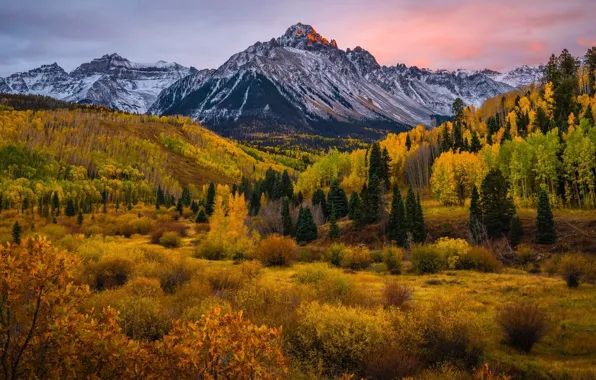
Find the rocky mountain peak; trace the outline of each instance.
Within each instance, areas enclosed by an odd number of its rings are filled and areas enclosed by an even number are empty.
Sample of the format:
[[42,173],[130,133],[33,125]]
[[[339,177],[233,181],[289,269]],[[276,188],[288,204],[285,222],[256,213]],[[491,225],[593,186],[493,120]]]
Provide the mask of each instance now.
[[352,62],[358,71],[360,75],[365,76],[370,73],[381,68],[373,55],[369,52],[359,46],[358,46],[352,50],[348,48],[346,51],[347,58]]
[[300,23],[298,23],[288,28],[285,34],[279,38],[279,43],[281,46],[301,49],[306,50],[314,50],[324,48],[330,48],[337,49],[338,47],[336,41],[332,39],[330,40],[320,35],[312,26]]

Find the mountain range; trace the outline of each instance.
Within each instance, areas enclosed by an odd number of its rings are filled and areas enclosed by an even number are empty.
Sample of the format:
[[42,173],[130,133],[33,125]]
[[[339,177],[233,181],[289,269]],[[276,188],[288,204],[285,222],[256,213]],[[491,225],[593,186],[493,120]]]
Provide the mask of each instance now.
[[299,23],[290,27],[281,37],[257,43],[234,55],[219,68],[200,70],[162,61],[148,64],[134,63],[116,54],[106,55],[84,64],[68,73],[55,63],[0,79],[0,92],[45,95],[64,100],[107,106],[129,112],[166,115],[181,114],[190,116],[222,134],[246,139],[253,133],[312,133],[327,136],[365,135],[370,131],[402,130],[421,123],[429,124],[431,114],[450,115],[452,101],[459,96],[466,104],[479,106],[486,99],[538,81],[542,75],[542,66],[523,66],[504,73],[488,70],[433,70],[404,65],[380,66],[372,54],[360,47],[342,50],[335,41],[323,37],[311,26]]

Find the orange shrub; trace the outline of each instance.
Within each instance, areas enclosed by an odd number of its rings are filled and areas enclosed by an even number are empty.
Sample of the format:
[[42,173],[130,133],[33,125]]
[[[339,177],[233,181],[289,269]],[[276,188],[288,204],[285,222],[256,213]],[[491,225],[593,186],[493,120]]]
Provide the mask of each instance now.
[[262,240],[256,251],[257,258],[266,266],[281,266],[288,265],[293,258],[296,246],[296,245],[293,239],[275,234],[273,234]]

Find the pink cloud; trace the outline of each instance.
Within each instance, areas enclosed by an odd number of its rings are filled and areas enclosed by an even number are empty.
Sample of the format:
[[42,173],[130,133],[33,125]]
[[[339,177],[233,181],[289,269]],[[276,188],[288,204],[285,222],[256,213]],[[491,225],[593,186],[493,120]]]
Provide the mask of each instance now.
[[577,42],[579,45],[583,47],[590,48],[594,46],[596,46],[596,38],[592,39],[590,39],[582,37],[578,37]]

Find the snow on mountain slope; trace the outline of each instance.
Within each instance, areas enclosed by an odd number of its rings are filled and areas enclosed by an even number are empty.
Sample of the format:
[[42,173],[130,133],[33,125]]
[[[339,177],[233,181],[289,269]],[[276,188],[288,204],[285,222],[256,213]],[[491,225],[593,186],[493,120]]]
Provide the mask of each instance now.
[[190,73],[190,69],[177,64],[161,61],[154,64],[140,64],[131,62],[115,54],[104,56],[83,64],[69,74],[56,64],[44,65],[39,68],[26,72],[14,74],[0,81],[0,91],[11,93],[36,94],[49,96],[63,100],[107,106],[129,112],[145,113],[153,103],[162,90]]

